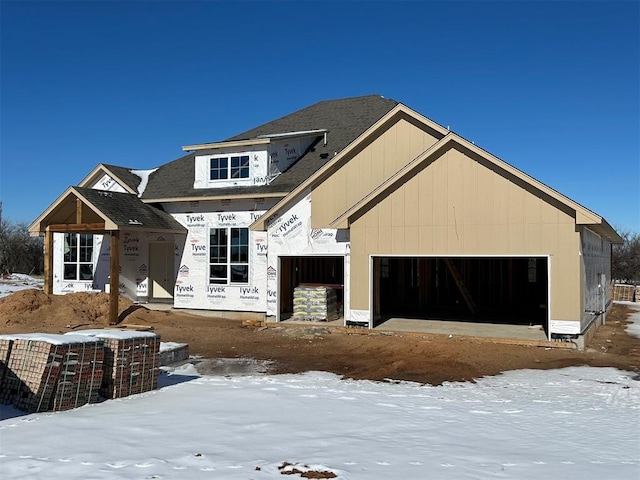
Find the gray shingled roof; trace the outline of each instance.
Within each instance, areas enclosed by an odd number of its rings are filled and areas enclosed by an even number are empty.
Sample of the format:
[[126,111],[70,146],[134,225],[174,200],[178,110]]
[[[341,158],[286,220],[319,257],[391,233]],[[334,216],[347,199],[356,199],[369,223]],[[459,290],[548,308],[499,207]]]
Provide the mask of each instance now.
[[129,187],[135,191],[137,191],[138,186],[141,182],[141,178],[130,171],[135,169],[113,165],[107,164],[102,164],[108,169]]
[[144,203],[134,194],[115,192],[107,192],[90,188],[74,187],[76,191],[90,202],[113,222],[119,226],[129,228],[151,230],[155,230],[183,232],[187,230],[169,214],[149,204]]
[[[318,139],[300,159],[268,185],[245,187],[231,187],[207,189],[193,189],[195,171],[194,160],[196,154],[192,153],[162,166],[150,176],[148,184],[142,197],[144,199],[155,199],[189,197],[204,197],[216,195],[232,196],[238,194],[254,194],[258,196],[270,193],[288,193],[312,175],[332,158],[336,152],[340,152],[371,126],[396,106],[399,102],[374,95],[334,100],[323,101],[229,138],[224,141],[248,140],[264,135],[323,129],[329,130],[327,146]],[[197,155],[205,155],[208,151],[198,151]]]

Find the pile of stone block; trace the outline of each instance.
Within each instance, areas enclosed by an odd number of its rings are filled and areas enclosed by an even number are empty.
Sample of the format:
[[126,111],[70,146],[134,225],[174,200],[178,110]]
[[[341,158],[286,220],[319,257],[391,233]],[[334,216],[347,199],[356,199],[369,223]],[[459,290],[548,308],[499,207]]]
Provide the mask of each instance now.
[[113,330],[82,330],[75,333],[98,339],[103,342],[105,354],[103,382],[99,394],[107,399],[123,397],[156,389],[160,371],[160,336],[153,332],[146,332],[111,329]]
[[637,288],[635,285],[623,284],[613,284],[613,301],[625,301],[629,302],[640,301],[640,298],[637,294]]
[[66,410],[97,401],[100,387],[102,382],[104,351],[102,342],[97,339],[84,336],[45,334],[20,334],[0,336],[0,383],[0,403],[12,405],[21,410],[28,412],[59,411]]
[[27,412],[62,411],[98,401],[99,397],[108,398],[118,398],[155,389],[160,375],[160,336],[155,333],[112,329],[114,330],[84,330],[62,335],[50,334],[20,334],[0,336],[0,404],[10,405]]

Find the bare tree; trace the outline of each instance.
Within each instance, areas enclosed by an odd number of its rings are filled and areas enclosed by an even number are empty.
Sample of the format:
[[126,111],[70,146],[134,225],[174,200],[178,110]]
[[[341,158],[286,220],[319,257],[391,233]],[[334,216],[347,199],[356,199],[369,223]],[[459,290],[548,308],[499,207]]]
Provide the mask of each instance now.
[[619,234],[623,239],[625,243],[613,245],[612,258],[612,279],[626,283],[640,283],[640,234],[631,232],[623,229]]
[[0,216],[0,274],[4,275],[14,273],[40,274],[43,270],[43,242],[41,238],[37,237],[30,237],[28,230],[28,226],[24,223],[13,223],[5,219]]

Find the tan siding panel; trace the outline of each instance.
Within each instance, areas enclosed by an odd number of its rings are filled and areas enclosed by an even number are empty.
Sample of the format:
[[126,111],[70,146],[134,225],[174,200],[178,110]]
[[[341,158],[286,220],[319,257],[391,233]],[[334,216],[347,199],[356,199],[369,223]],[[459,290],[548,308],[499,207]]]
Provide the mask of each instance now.
[[[392,227],[388,227],[379,229],[377,235],[378,237],[379,253],[392,253]],[[374,253],[372,252],[366,252],[369,253]]]
[[558,216],[559,212],[558,209],[545,202],[541,204],[542,224],[558,224]]
[[404,189],[400,189],[392,194],[391,197],[392,210],[391,215],[392,213],[392,226],[404,226],[405,212]]
[[463,217],[462,219],[465,225],[477,225],[479,217],[478,210],[478,167],[477,162],[471,160],[466,157],[463,157],[464,163],[462,170],[463,179],[462,184]]
[[559,235],[558,230],[558,223],[546,223],[542,225],[542,250],[545,252],[558,252],[559,245],[558,240]]
[[365,234],[366,250],[367,252],[372,254],[377,252],[380,250],[379,245],[378,239],[379,231],[378,227],[370,227],[366,226],[364,230]]
[[377,209],[372,209],[365,214],[364,218],[364,222],[367,227],[379,227],[379,210]]
[[460,152],[452,149],[448,154],[448,159],[446,163],[447,169],[447,225],[457,225],[461,223],[463,218],[462,203],[462,165]]
[[448,227],[444,225],[434,225],[432,230],[433,242],[433,249],[435,254],[444,254],[448,252],[448,248],[447,233]]
[[404,225],[409,226],[415,226],[417,227],[419,219],[419,180],[414,177],[407,182],[402,190],[404,197]]
[[454,254],[457,252],[463,251],[462,224],[452,224],[447,226],[447,243],[446,252],[450,254]]
[[433,221],[434,225],[438,225],[443,226],[447,225],[448,198],[447,191],[447,172],[446,163],[448,159],[448,153],[433,163],[430,167],[434,176],[432,204]]
[[393,226],[391,229],[391,247],[390,252],[396,253],[405,251],[405,240],[404,242],[405,234],[405,230],[404,226]]
[[530,224],[537,224],[541,223],[542,214],[541,199],[531,193],[527,192],[524,198],[524,219],[525,223]]
[[491,245],[489,250],[491,254],[509,254],[509,225],[504,223],[501,224],[494,224],[491,229]]
[[397,155],[397,133],[398,127],[397,125],[386,131],[383,137],[384,158],[383,165],[383,179],[387,179],[397,171],[396,164],[398,160]]
[[418,243],[419,253],[426,255],[434,253],[433,244],[433,237],[432,232],[433,228],[430,226],[418,226],[418,232],[419,236]]
[[392,207],[391,203],[388,198],[380,203],[377,208],[378,212],[378,218],[379,226],[383,228],[387,228],[391,227],[392,211]]
[[345,170],[344,174],[336,177],[334,183],[333,181],[334,188],[333,192],[334,196],[334,212],[344,212],[347,208],[347,176]]
[[509,223],[508,227],[509,237],[508,236],[509,244],[508,253],[513,254],[524,253],[524,244],[525,246],[524,233],[525,231],[524,224],[520,222]]
[[508,222],[520,224],[524,223],[524,197],[525,191],[519,186],[513,183],[509,183],[508,194],[508,203],[509,215]]
[[477,230],[477,248],[478,246],[477,253],[486,255],[492,253],[493,243],[492,236],[493,226],[490,224],[484,223],[478,225]]
[[493,177],[494,173],[488,169],[483,167],[478,169],[477,174],[478,181],[477,198],[478,220],[478,224],[487,225],[491,225],[493,222],[493,196],[494,192],[493,187]]
[[541,228],[540,224],[530,223],[526,223],[524,226],[524,250],[528,253],[536,254],[543,252],[542,245]]
[[[358,310],[364,310],[369,308],[368,303],[369,292],[368,291],[369,278],[368,263],[368,255],[365,248],[351,248],[350,277],[350,308]],[[359,246],[366,245],[365,229],[352,226],[351,231],[351,244]]]
[[467,252],[479,252],[479,246],[478,235],[479,229],[478,225],[474,224],[464,224],[462,227],[463,232],[462,237],[463,246],[463,250]]
[[420,226],[431,225],[433,222],[433,176],[431,167],[422,171],[418,176],[418,195],[419,199],[418,216],[418,223]]
[[492,183],[493,193],[493,214],[492,223],[495,225],[503,225],[508,223],[508,200],[509,184],[507,180],[500,176],[494,174]]
[[417,255],[419,251],[419,235],[417,226],[406,226],[404,229],[404,249],[405,254],[410,254]]

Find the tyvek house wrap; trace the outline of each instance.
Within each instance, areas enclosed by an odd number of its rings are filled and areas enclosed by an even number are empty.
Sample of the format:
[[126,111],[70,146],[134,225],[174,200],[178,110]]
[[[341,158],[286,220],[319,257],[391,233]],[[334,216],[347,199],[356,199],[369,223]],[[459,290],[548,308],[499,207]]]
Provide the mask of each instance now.
[[267,226],[268,242],[267,293],[267,315],[272,316],[277,315],[277,292],[279,283],[278,260],[279,256],[320,256],[329,255],[344,256],[344,303],[345,321],[350,319],[349,290],[350,262],[350,247],[348,230],[326,229],[311,229],[311,196],[308,191],[301,200],[285,212],[268,222]]
[[174,218],[187,227],[188,233],[181,253],[174,293],[174,307],[179,308],[266,312],[267,286],[266,281],[267,263],[266,232],[249,232],[249,280],[247,284],[209,284],[209,232],[210,228],[233,227],[248,228],[265,210],[255,211],[203,212],[199,213],[173,213]]

